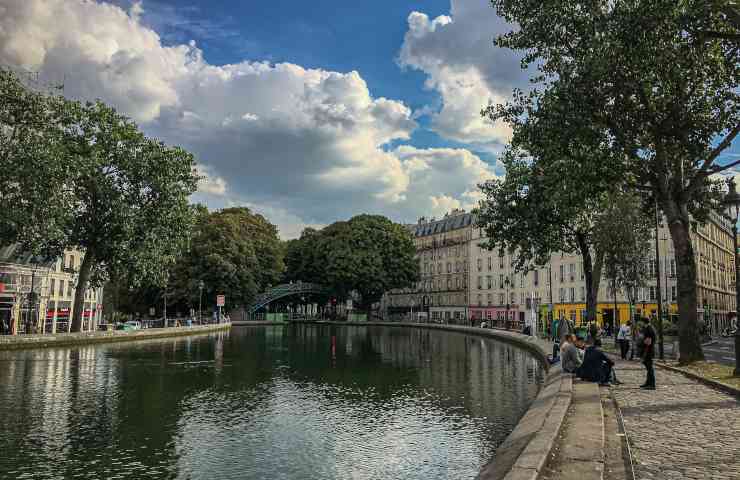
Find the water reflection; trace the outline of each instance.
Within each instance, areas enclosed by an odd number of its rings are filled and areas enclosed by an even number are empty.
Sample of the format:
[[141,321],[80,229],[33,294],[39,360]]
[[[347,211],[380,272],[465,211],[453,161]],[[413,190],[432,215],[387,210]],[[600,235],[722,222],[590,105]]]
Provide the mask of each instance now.
[[204,337],[80,348],[0,353],[0,477],[35,478],[274,478],[278,479],[401,478],[462,478],[474,476],[526,409],[544,375],[536,362],[523,351],[492,341],[466,335],[420,329],[298,325],[289,327],[249,327]]

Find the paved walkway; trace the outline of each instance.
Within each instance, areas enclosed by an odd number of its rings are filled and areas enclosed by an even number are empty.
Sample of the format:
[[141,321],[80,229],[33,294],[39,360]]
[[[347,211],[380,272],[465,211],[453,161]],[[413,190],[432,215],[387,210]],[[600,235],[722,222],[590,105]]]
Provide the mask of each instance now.
[[620,407],[633,454],[636,480],[669,479],[740,479],[740,401],[734,397],[707,387],[680,374],[656,368],[657,389],[653,391],[640,390],[639,385],[645,381],[644,367],[638,362],[624,362],[620,360],[617,365],[617,377],[624,384],[612,387],[612,391]]

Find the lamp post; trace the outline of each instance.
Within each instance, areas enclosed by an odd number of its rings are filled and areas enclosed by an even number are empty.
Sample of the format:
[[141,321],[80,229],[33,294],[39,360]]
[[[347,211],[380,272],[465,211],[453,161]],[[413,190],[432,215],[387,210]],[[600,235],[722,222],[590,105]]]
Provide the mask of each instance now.
[[204,283],[201,279],[198,284],[199,292],[199,311],[198,309],[199,314],[198,318],[199,324],[202,324],[202,296],[204,287]]
[[[740,195],[737,193],[734,178],[728,179],[728,193],[723,201],[726,208],[726,212],[732,222],[733,242],[734,247],[736,282],[736,319],[740,319],[738,315],[740,312],[740,277],[738,274],[740,271],[738,263],[738,243],[737,236],[738,232],[737,225],[740,215]],[[734,342],[735,352],[735,364],[734,375],[740,375],[740,327],[735,332]]]
[[510,282],[508,274],[507,275],[504,282],[506,290],[506,310],[505,327],[508,331],[509,327],[509,315],[510,303],[509,290]]

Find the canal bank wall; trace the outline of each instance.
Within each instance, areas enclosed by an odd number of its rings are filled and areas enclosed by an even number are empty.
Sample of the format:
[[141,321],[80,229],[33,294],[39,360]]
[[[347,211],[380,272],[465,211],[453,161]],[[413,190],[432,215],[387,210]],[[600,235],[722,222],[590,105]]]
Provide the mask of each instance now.
[[63,333],[44,335],[30,335],[0,336],[0,350],[13,350],[72,346],[105,343],[134,341],[202,334],[231,329],[231,323],[185,327],[157,328],[128,331],[107,331],[93,332]]
[[[547,359],[552,350],[552,342],[506,330],[439,324],[396,322],[359,322],[303,321],[295,323],[308,323],[353,326],[379,326],[419,328],[457,332],[491,338],[525,349],[538,359],[547,373],[544,384],[524,415],[496,451],[493,459],[480,470],[477,480],[537,480],[546,464],[561,431],[573,399],[573,375],[562,372],[559,365],[551,367]],[[602,428],[603,420],[599,417],[581,419],[585,428]]]

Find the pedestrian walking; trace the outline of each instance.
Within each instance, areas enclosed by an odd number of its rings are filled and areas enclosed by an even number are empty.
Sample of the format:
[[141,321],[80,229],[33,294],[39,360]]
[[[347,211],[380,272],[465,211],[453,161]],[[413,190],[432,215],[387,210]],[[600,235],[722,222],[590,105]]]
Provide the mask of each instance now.
[[619,331],[617,335],[617,341],[619,345],[621,357],[624,361],[630,348],[631,329],[628,323],[624,323],[626,324],[621,325]]
[[647,318],[642,319],[643,324],[642,333],[643,337],[642,358],[642,363],[645,365],[647,377],[645,383],[639,387],[641,388],[651,390],[655,390],[656,386],[653,361],[654,355],[654,349],[656,338],[656,334],[654,329]]

